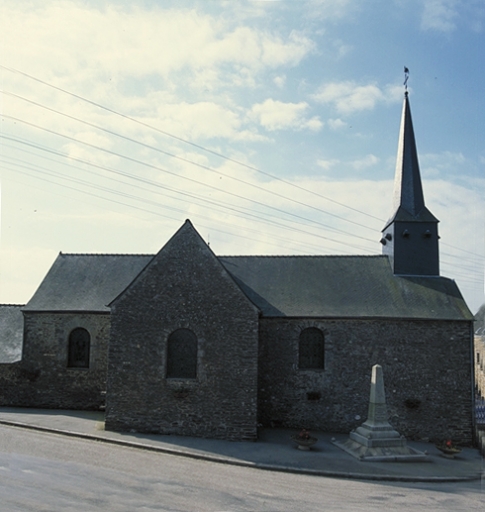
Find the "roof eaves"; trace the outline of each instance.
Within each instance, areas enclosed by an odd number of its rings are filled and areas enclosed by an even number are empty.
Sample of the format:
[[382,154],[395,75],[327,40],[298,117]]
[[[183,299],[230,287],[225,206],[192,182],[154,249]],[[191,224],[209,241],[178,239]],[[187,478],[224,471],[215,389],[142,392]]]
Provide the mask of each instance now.
[[141,253],[62,253],[61,251],[60,255],[70,257],[87,257],[91,256],[96,257],[153,257],[155,254]]
[[90,309],[65,309],[67,310],[61,309],[27,309],[23,308],[21,311],[25,313],[60,314],[111,314],[109,309],[98,310]]
[[363,315],[364,316],[352,315],[347,316],[341,315],[331,315],[327,316],[323,315],[316,315],[312,316],[308,315],[283,315],[279,316],[275,315],[273,316],[262,313],[262,318],[267,319],[279,319],[283,318],[291,320],[345,320],[384,321],[393,321],[397,320],[410,321],[441,321],[454,322],[458,321],[469,322],[474,320],[472,319],[461,317],[453,317],[449,318],[443,317],[437,317],[425,316],[419,317],[415,316],[391,315],[387,316],[381,315],[377,316]]

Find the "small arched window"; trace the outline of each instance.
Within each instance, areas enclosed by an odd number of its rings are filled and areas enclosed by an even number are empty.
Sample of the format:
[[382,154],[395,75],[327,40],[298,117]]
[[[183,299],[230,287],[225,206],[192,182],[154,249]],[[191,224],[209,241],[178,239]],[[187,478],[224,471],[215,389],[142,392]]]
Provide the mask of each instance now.
[[68,367],[77,368],[89,368],[90,354],[90,334],[85,328],[76,328],[69,334],[68,349]]
[[182,328],[175,331],[169,335],[167,343],[167,367],[166,374],[167,378],[180,378],[195,379],[197,375],[197,359],[198,343],[197,336],[189,329]]
[[321,330],[314,327],[310,327],[301,331],[299,341],[299,369],[324,369],[324,336]]

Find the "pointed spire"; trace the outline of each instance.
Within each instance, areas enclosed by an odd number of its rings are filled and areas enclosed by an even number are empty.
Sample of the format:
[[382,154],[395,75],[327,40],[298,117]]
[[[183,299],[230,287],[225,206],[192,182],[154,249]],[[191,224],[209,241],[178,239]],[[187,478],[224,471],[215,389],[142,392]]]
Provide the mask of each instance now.
[[411,114],[407,91],[404,99],[399,138],[399,142],[396,166],[394,197],[394,205],[397,210],[400,206],[413,216],[417,216],[424,207],[424,199],[421,180],[416,146]]
[[406,90],[404,98],[400,128],[398,149],[395,174],[394,191],[393,213],[387,224],[395,220],[414,220],[435,221],[437,220],[429,211],[425,206],[424,198],[415,139],[410,107],[408,97],[408,93]]
[[424,198],[413,126],[407,91],[405,93],[401,121],[394,185],[394,197],[393,212],[382,231],[383,235],[380,241],[382,245],[382,252],[389,256],[394,275],[408,275],[435,276],[439,275],[438,219],[426,208]]

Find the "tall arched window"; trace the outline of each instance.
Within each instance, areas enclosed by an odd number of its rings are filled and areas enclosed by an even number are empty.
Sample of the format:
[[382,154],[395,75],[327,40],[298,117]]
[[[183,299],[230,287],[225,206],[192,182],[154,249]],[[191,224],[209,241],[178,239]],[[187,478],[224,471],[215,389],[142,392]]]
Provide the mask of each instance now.
[[189,329],[182,328],[175,331],[169,335],[167,343],[167,367],[166,374],[167,378],[180,378],[195,379],[197,375],[197,357],[198,343],[197,336]]
[[90,334],[85,328],[76,328],[69,334],[68,349],[68,367],[79,368],[89,368],[90,354]]
[[314,327],[310,327],[301,331],[299,341],[299,369],[324,369],[324,336],[321,330]]

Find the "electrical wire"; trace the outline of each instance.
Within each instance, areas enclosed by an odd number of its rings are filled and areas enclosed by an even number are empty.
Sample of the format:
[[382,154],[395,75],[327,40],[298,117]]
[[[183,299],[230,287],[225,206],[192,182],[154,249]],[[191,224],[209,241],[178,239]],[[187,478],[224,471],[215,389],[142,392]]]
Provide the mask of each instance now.
[[[176,173],[155,165],[101,147],[49,129],[4,113],[3,117],[44,131],[80,144],[126,160],[176,177],[180,179],[195,183],[219,192],[260,205],[290,216],[299,218],[318,225],[332,229],[353,237],[372,242],[372,240],[361,236],[350,233],[344,231],[327,225],[312,219],[307,218],[297,214],[288,212],[279,208],[248,198],[206,183]],[[1,135],[1,137],[11,139],[7,136]]]
[[70,96],[97,107],[135,123],[160,133],[173,139],[209,153],[216,156],[261,174],[274,180],[276,180],[338,205],[344,208],[352,210],[366,216],[383,222],[383,220],[368,213],[354,208],[311,190],[290,182],[281,178],[261,170],[255,167],[237,160],[193,142],[165,131],[132,117],[93,101],[42,80],[19,70],[5,66],[0,63],[0,67],[10,72],[19,74],[44,85],[59,91]]
[[[223,159],[250,169],[274,180],[276,180],[339,205],[380,221],[383,220],[376,217],[333,200],[316,192],[287,181],[271,174],[212,150],[204,147],[143,122],[63,89],[55,86],[18,70],[4,66],[0,64],[0,67],[7,70],[24,76],[76,98],[109,112],[167,136],[201,150],[205,151]],[[162,153],[172,158],[176,158],[192,165],[196,165],[208,171],[217,173],[226,177],[243,183],[250,186],[255,187],[267,193],[274,194],[279,197],[319,211],[326,214],[331,215],[345,221],[351,222],[367,229],[373,229],[368,226],[349,220],[345,218],[295,200],[286,196],[280,195],[248,182],[238,179],[209,167],[171,153],[167,152],[155,147],[98,126],[83,120],[56,110],[13,93],[7,92],[3,92],[55,113],[69,118],[128,141]],[[90,144],[70,137],[70,139],[78,143],[86,145],[98,150],[107,152],[117,156],[148,167],[157,168],[146,163]],[[373,240],[367,239],[332,227],[301,216],[296,216],[302,221],[316,223],[333,231],[337,231],[349,236],[360,238],[367,241],[373,242]],[[483,256],[453,245],[441,242],[442,245],[467,253],[483,260]],[[10,116],[4,116],[25,123],[42,130],[45,130],[55,135],[69,138],[64,135]],[[274,209],[281,214],[288,215],[292,215],[287,212],[264,204],[255,202],[261,206]],[[214,187],[215,190],[224,193],[228,193],[242,199],[254,202],[248,199]],[[461,265],[461,268],[476,272],[473,267]],[[182,178],[187,179],[164,169],[158,168],[162,171]],[[453,258],[459,258],[461,257],[448,253],[442,253]],[[89,162],[83,162],[89,165],[97,165]],[[199,184],[207,186],[206,184],[192,180]],[[203,200],[199,196],[198,200]],[[298,222],[293,219],[292,222]],[[70,158],[66,155],[62,156]]]

